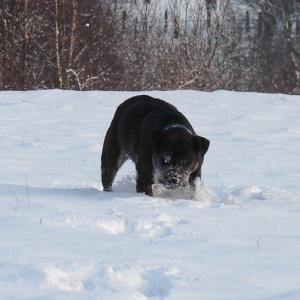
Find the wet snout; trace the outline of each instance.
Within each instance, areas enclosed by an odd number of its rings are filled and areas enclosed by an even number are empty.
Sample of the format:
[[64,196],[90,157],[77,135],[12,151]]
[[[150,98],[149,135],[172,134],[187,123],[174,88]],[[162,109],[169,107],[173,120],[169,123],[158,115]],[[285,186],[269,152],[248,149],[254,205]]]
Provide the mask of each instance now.
[[162,176],[159,181],[162,184],[168,189],[174,190],[180,187],[184,187],[188,185],[188,175],[186,174],[175,174],[169,175],[171,174],[163,176]]

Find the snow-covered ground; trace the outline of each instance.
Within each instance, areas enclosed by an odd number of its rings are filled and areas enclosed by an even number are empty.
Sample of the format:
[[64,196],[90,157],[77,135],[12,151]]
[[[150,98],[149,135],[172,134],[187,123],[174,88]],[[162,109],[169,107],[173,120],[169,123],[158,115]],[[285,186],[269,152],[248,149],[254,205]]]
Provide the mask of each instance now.
[[154,198],[135,193],[134,166],[128,161],[120,171],[115,182],[113,193],[103,193],[100,181],[100,157],[104,136],[118,103],[138,93],[126,92],[79,92],[54,90],[27,92],[0,92],[0,99],[0,299],[37,299],[41,300],[66,299],[103,299],[107,300],[184,299],[300,299],[300,96],[293,96],[230,92],[220,91],[209,93],[190,91],[151,92],[147,94],[164,99],[175,105],[188,117],[198,134],[210,139],[211,145],[204,162],[202,187],[198,201],[185,200],[180,194],[164,193]]

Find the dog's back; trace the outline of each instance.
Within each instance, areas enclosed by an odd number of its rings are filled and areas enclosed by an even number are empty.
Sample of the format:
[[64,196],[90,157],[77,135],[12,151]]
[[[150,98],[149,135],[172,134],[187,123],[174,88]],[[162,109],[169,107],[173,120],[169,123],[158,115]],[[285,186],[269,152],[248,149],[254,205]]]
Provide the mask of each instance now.
[[[125,101],[119,105],[114,116],[114,119],[119,120],[121,120],[121,117],[127,115],[138,117],[140,119],[144,119],[148,113],[149,114],[152,110],[160,109],[164,109],[164,108],[177,111],[177,108],[169,103],[163,100],[151,97],[152,96],[144,95],[139,95],[130,98]],[[137,114],[139,115],[134,115]]]
[[152,117],[150,116],[155,114],[156,120],[162,112],[167,111],[170,113],[179,113],[176,107],[160,99],[154,98],[147,95],[141,95],[130,98],[124,102],[118,107],[114,117],[115,122],[114,126],[116,127],[118,140],[122,148],[123,148],[133,161],[135,161],[136,149],[139,145],[141,128],[147,124],[147,119],[151,121]]

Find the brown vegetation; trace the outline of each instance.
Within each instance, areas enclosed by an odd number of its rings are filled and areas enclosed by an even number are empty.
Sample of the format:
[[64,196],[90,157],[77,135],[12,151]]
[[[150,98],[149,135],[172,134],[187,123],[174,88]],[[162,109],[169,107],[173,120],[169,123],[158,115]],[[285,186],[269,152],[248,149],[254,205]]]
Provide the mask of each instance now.
[[246,91],[295,93],[300,90],[300,55],[299,0],[270,0],[266,1],[244,0],[242,9],[232,5],[229,0],[205,1],[171,0],[165,6],[159,5],[160,1],[126,0],[2,0],[0,10],[0,90],[20,90],[53,88],[87,90],[97,89],[104,90],[149,90],[186,89],[209,90],[222,89]]

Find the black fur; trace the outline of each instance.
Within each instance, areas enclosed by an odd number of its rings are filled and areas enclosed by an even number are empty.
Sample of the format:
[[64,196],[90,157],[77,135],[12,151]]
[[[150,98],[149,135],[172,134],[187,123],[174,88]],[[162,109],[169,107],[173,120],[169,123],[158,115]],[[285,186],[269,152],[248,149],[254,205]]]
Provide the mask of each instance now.
[[169,189],[175,189],[182,186],[190,185],[193,190],[195,186],[195,179],[201,176],[201,167],[203,162],[203,158],[209,147],[209,141],[205,138],[198,136],[185,116],[181,113],[172,105],[162,100],[145,95],[132,97],[120,104],[116,111],[105,137],[101,159],[101,167],[102,183],[104,191],[110,191],[112,187],[113,181],[119,169],[128,158],[132,159],[136,166],[137,175],[136,184],[137,191],[149,195],[153,195],[152,186],[156,181],[162,184]]

